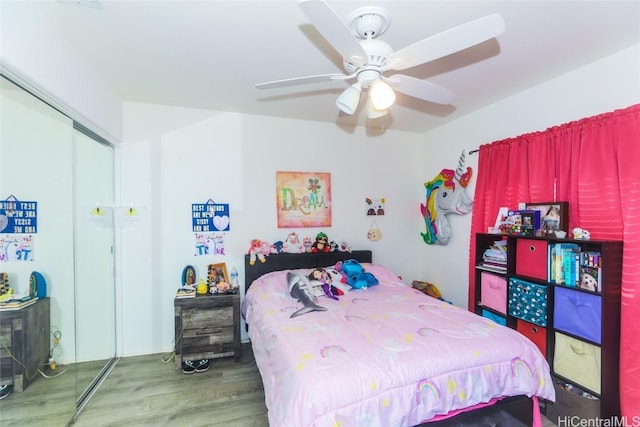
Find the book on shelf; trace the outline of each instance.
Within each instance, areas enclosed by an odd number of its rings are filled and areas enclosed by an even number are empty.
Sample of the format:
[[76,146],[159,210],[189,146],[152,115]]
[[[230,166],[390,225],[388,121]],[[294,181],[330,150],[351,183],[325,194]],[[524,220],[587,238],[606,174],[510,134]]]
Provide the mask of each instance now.
[[37,297],[32,297],[28,297],[16,298],[16,297],[4,300],[0,302],[0,310],[18,310],[26,307],[36,303],[38,299]]
[[176,293],[176,298],[191,298],[196,296],[196,291],[194,287],[190,286],[187,285],[179,288]]
[[477,266],[480,269],[487,270],[499,273],[506,273],[507,269],[505,264],[505,266],[488,264],[484,263],[482,263]]
[[599,293],[601,293],[602,289],[602,274],[601,267],[592,266],[584,265],[579,266],[580,280],[578,285],[580,288]]
[[563,249],[562,251],[563,273],[565,286],[573,287],[577,287],[579,283],[580,279],[579,272],[579,255],[580,253],[578,248],[572,248],[570,249]]
[[491,246],[484,250],[481,260],[478,265],[479,268],[500,273],[505,273],[507,269],[507,242],[505,238],[501,240],[498,240],[492,243]]
[[602,259],[600,251],[585,251],[580,254],[580,264],[583,265],[595,267],[602,267]]
[[597,292],[601,292],[601,279],[600,275],[601,271],[602,261],[601,253],[598,251],[584,251],[578,244],[572,243],[557,243],[548,245],[548,281],[552,283],[572,287],[577,287]]
[[548,245],[548,281],[555,284],[560,284],[568,286],[577,286],[578,280],[578,269],[580,253],[580,248],[578,244],[572,243],[557,243]]

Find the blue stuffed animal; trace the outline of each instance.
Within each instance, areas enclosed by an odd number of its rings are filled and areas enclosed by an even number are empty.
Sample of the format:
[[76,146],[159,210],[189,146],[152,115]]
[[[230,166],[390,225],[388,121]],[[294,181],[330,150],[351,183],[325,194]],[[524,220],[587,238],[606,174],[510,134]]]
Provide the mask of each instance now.
[[359,289],[370,287],[379,283],[376,277],[372,273],[366,272],[360,263],[353,259],[349,259],[341,263],[336,264],[335,269],[345,276],[347,282],[352,288]]

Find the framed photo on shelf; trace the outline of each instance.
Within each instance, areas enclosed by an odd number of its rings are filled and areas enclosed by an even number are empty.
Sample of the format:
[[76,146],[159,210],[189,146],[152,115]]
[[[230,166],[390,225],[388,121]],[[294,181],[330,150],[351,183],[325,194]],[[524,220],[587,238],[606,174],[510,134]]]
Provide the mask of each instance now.
[[221,282],[229,283],[229,277],[227,273],[226,264],[224,263],[219,263],[215,264],[208,264],[208,280],[210,284],[217,284]]
[[569,202],[542,202],[538,203],[526,203],[526,210],[540,211],[540,229],[536,230],[536,234],[545,235],[554,235],[558,231],[568,232]]

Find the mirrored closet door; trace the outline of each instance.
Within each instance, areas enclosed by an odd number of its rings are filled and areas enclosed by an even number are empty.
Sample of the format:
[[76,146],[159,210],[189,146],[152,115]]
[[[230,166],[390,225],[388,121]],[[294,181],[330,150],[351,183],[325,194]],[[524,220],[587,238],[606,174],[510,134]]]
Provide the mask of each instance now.
[[35,271],[46,285],[46,297],[29,306],[15,310],[0,309],[0,391],[5,395],[0,401],[0,425],[42,425],[63,426],[71,422],[93,392],[97,383],[115,359],[114,232],[112,208],[114,204],[114,148],[67,116],[2,76],[0,91],[0,272],[6,273],[10,291],[19,296],[30,295]]

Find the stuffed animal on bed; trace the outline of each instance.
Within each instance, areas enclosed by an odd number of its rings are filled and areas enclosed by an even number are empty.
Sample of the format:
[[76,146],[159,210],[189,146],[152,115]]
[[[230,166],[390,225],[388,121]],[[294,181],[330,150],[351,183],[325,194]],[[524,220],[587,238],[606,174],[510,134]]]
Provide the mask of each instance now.
[[303,307],[299,309],[290,315],[290,318],[294,318],[304,314],[316,311],[327,311],[327,308],[320,306],[316,304],[317,298],[313,292],[313,285],[306,276],[298,272],[289,271],[287,274],[287,280],[289,292],[291,296],[303,304]]
[[324,268],[327,272],[331,279],[331,285],[339,290],[338,295],[342,295],[350,291],[352,288],[347,282],[347,278],[343,275],[334,267]]
[[314,268],[310,273],[308,277],[311,283],[317,282],[321,290],[323,295],[331,299],[338,300],[338,295],[343,295],[344,293],[338,288],[333,285],[333,281],[331,277],[327,271],[323,268]]
[[376,277],[371,272],[366,272],[360,263],[352,258],[343,262],[338,262],[335,267],[335,269],[343,274],[346,278],[348,283],[352,288],[361,289],[376,285],[379,283]]

